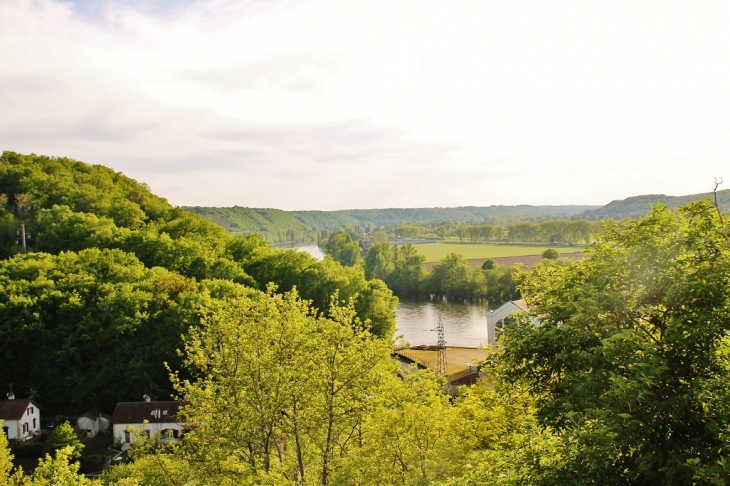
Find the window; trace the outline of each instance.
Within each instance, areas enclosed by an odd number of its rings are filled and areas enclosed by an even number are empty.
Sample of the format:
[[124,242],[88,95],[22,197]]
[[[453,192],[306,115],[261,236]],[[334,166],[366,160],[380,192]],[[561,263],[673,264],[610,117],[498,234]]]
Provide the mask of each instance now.
[[33,419],[33,429],[36,429],[37,428],[37,424],[36,420],[38,419],[34,418]]
[[150,413],[151,416],[156,416],[156,411],[154,410],[153,409]]

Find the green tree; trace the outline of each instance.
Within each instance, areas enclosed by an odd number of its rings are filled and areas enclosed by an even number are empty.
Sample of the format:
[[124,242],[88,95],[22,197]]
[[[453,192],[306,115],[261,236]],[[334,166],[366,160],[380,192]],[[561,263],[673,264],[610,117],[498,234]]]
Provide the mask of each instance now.
[[424,485],[461,473],[471,448],[477,444],[472,433],[462,434],[462,428],[475,430],[475,422],[462,423],[458,408],[450,402],[450,396],[443,392],[444,383],[430,371],[416,371],[410,368],[402,379],[392,375],[387,383],[388,389],[382,389],[375,399],[376,405],[365,419],[361,430],[362,438],[359,452],[348,457],[339,482],[353,484],[379,484]]
[[379,230],[373,234],[373,242],[379,243],[380,242],[387,242],[388,240],[388,235],[386,231],[382,230]]
[[495,260],[490,258],[486,258],[482,265],[482,269],[486,271],[494,269],[496,265],[497,265]]
[[360,260],[360,248],[357,242],[355,242],[350,234],[344,231],[338,231],[331,234],[328,241],[323,248],[327,254],[342,265],[351,267],[357,265]]
[[542,252],[542,257],[543,259],[556,260],[561,257],[558,251],[554,249],[546,249],[546,250]]
[[[118,250],[87,249],[78,253],[64,252],[57,256],[41,253],[22,255],[0,262],[0,381],[21,383],[34,388],[46,403],[89,405],[112,407],[117,401],[138,398],[140,386],[156,395],[168,395],[171,390],[163,362],[178,366],[176,350],[194,312],[196,282],[160,268],[148,269],[132,255]],[[24,351],[31,348],[36,351],[31,354]]]
[[452,297],[469,298],[483,296],[487,291],[484,274],[480,269],[476,269],[472,267],[464,257],[455,253],[451,253],[443,258],[432,267],[426,286],[428,292]]
[[549,474],[549,484],[726,484],[730,479],[727,457],[729,412],[728,399],[729,382],[728,337],[730,330],[730,240],[727,227],[708,201],[684,207],[675,213],[657,205],[649,217],[620,226],[611,223],[587,254],[587,259],[565,267],[550,262],[536,266],[532,274],[524,274],[521,286],[532,314],[540,319],[541,325],[535,328],[525,320],[506,327],[502,343],[505,378],[524,384],[537,401],[537,416],[542,424],[555,429],[568,455],[563,463]]
[[186,347],[186,364],[197,378],[193,381],[177,381],[178,390],[189,404],[183,410],[188,422],[200,425],[188,434],[176,455],[196,464],[211,484],[242,484],[259,481],[281,482],[286,477],[308,483],[328,484],[340,468],[342,459],[357,442],[358,429],[380,383],[392,370],[389,358],[390,342],[374,338],[357,319],[352,306],[332,305],[330,318],[317,317],[294,292],[285,295],[240,289],[237,296],[224,300],[207,300],[200,328],[192,328]]
[[25,479],[19,484],[30,486],[101,486],[100,481],[86,478],[84,475],[78,473],[80,465],[72,461],[75,454],[73,447],[69,446],[57,450],[53,456],[49,455],[39,461],[39,465],[35,470],[30,480]]
[[[22,476],[22,471],[12,473],[14,466],[12,460],[14,459],[9,448],[7,437],[5,433],[0,433],[0,484],[14,485],[19,483],[19,481]],[[2,426],[2,422],[0,419],[0,427]]]
[[67,457],[72,460],[79,458],[84,447],[70,423],[66,421],[53,430],[44,444],[44,451],[48,454],[54,455],[59,450],[68,448]]
[[39,460],[39,465],[31,476],[24,476],[21,468],[14,469],[12,461],[13,457],[8,446],[8,441],[5,433],[0,433],[0,484],[7,486],[102,486],[99,481],[87,479],[82,475],[78,474],[79,464],[71,462],[78,454],[74,445],[57,449],[53,455],[48,455],[43,459]]
[[410,243],[400,246],[396,245],[392,247],[391,257],[392,259],[392,270],[386,278],[386,283],[393,291],[397,296],[412,297],[418,295],[423,291],[424,284],[426,277],[426,272],[424,267],[425,257],[417,252],[416,246]]
[[490,307],[495,308],[504,303],[510,300],[519,299],[521,294],[516,280],[515,275],[519,270],[520,266],[495,265],[492,269],[483,271],[486,285],[486,290],[484,297],[489,301]]
[[393,265],[393,257],[390,243],[386,241],[375,243],[370,246],[365,261],[365,274],[367,279],[377,278],[382,280],[386,280],[392,271]]

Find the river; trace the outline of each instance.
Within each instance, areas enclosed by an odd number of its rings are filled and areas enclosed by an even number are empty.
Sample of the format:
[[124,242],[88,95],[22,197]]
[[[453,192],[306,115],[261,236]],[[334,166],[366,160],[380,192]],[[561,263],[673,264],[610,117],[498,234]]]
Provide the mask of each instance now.
[[[436,329],[440,315],[444,328],[444,336],[448,346],[475,347],[486,342],[487,336],[486,305],[457,301],[437,300],[401,300],[396,312],[397,336],[402,335],[404,340],[413,346],[424,344],[437,344],[437,336]],[[325,258],[322,249],[315,245],[296,247],[296,250],[307,252],[319,260]]]
[[396,312],[397,335],[403,335],[403,339],[413,346],[423,344],[437,345],[437,335],[436,328],[440,317],[444,327],[444,336],[447,346],[470,347],[476,347],[487,341],[487,322],[486,318],[487,306],[482,304],[456,302],[434,299],[433,301],[425,300],[401,300]]

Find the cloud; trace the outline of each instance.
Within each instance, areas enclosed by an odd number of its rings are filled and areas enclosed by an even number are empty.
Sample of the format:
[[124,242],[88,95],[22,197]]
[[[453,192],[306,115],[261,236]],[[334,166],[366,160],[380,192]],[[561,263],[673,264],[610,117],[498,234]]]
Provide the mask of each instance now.
[[64,156],[104,164],[148,183],[175,204],[239,205],[321,209],[356,207],[587,203],[600,204],[620,197],[649,192],[678,194],[704,191],[706,182],[730,165],[730,91],[730,64],[719,62],[730,47],[729,8],[721,2],[706,2],[687,10],[680,2],[589,4],[582,2],[493,2],[367,1],[296,0],[283,2],[218,0],[153,1],[124,0],[94,1],[19,0],[0,4],[0,58],[0,149]]
[[229,95],[238,91],[268,89],[277,89],[305,93],[317,92],[321,90],[321,81],[335,70],[337,63],[335,59],[319,57],[315,54],[303,52],[272,57],[264,61],[242,66],[207,69],[197,69],[180,72],[179,77],[192,83],[204,85],[223,95]]

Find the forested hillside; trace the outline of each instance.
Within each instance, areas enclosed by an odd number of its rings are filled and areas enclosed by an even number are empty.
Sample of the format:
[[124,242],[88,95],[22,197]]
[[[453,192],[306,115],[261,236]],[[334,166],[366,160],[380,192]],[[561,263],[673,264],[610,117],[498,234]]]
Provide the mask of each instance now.
[[564,206],[539,206],[521,205],[513,206],[493,205],[485,207],[476,207],[472,206],[451,208],[402,208],[380,209],[335,211],[335,213],[348,215],[364,223],[371,223],[378,226],[395,225],[410,222],[452,221],[459,222],[501,220],[507,222],[529,219],[565,218],[593,208],[589,206],[570,205]]
[[217,223],[233,234],[245,234],[260,233],[262,238],[273,243],[306,242],[321,242],[320,232],[345,229],[355,232],[370,231],[376,227],[401,225],[414,222],[426,223],[443,221],[454,222],[492,222],[496,224],[504,224],[526,220],[557,218],[568,218],[594,208],[593,206],[538,206],[520,205],[515,206],[464,207],[454,208],[404,208],[326,211],[293,211],[289,212],[273,209],[247,208],[235,206],[231,208],[187,207],[183,209],[196,213]]
[[[179,363],[175,350],[182,347],[182,334],[199,319],[200,303],[215,301],[255,289],[264,290],[270,281],[278,286],[278,293],[297,288],[300,295],[326,316],[335,294],[346,301],[352,299],[358,318],[368,322],[372,333],[387,338],[393,333],[395,299],[382,281],[366,281],[363,269],[344,267],[331,259],[319,262],[307,254],[290,251],[276,251],[256,235],[235,238],[218,225],[198,215],[172,206],[143,185],[108,168],[68,159],[4,152],[0,158],[0,387],[6,389],[12,381],[18,394],[34,394],[43,402],[83,407],[104,406],[109,410],[116,401],[137,399],[145,393],[164,399],[172,392],[164,362]],[[28,253],[23,255],[18,233],[22,224],[26,228]]]
[[[401,208],[324,211],[286,211],[273,209],[246,208],[237,206],[230,208],[190,207],[185,208],[215,222],[233,234],[248,234],[259,233],[264,240],[277,244],[292,243],[321,243],[329,231],[345,229],[355,233],[370,232],[377,227],[388,227],[398,234],[403,226],[413,223],[436,227],[441,223],[459,226],[463,224],[487,224],[501,226],[514,225],[523,221],[566,220],[584,219],[591,221],[642,217],[650,214],[651,206],[659,202],[673,209],[706,198],[713,199],[713,192],[686,196],[642,195],[614,201],[602,207],[579,205],[553,206],[532,206],[528,205],[443,208]],[[722,210],[730,210],[730,189],[717,192],[718,204]],[[448,233],[455,236],[455,227]]]
[[[651,211],[651,207],[659,202],[671,209],[675,209],[681,206],[704,199],[714,200],[714,195],[711,191],[707,193],[681,196],[653,195],[646,195],[636,196],[620,200],[615,200],[600,208],[586,211],[582,216],[589,220],[633,218],[647,216]],[[730,210],[730,189],[717,191],[717,202],[721,210],[726,211]]]
[[334,230],[342,228],[349,228],[360,231],[363,227],[359,220],[333,212],[315,211],[302,211],[288,212],[276,209],[258,209],[235,206],[231,208],[199,207],[185,207],[184,209],[200,215],[218,224],[234,235],[238,234],[243,235],[258,233],[262,239],[274,243],[317,243],[319,238],[319,232],[323,230]]

